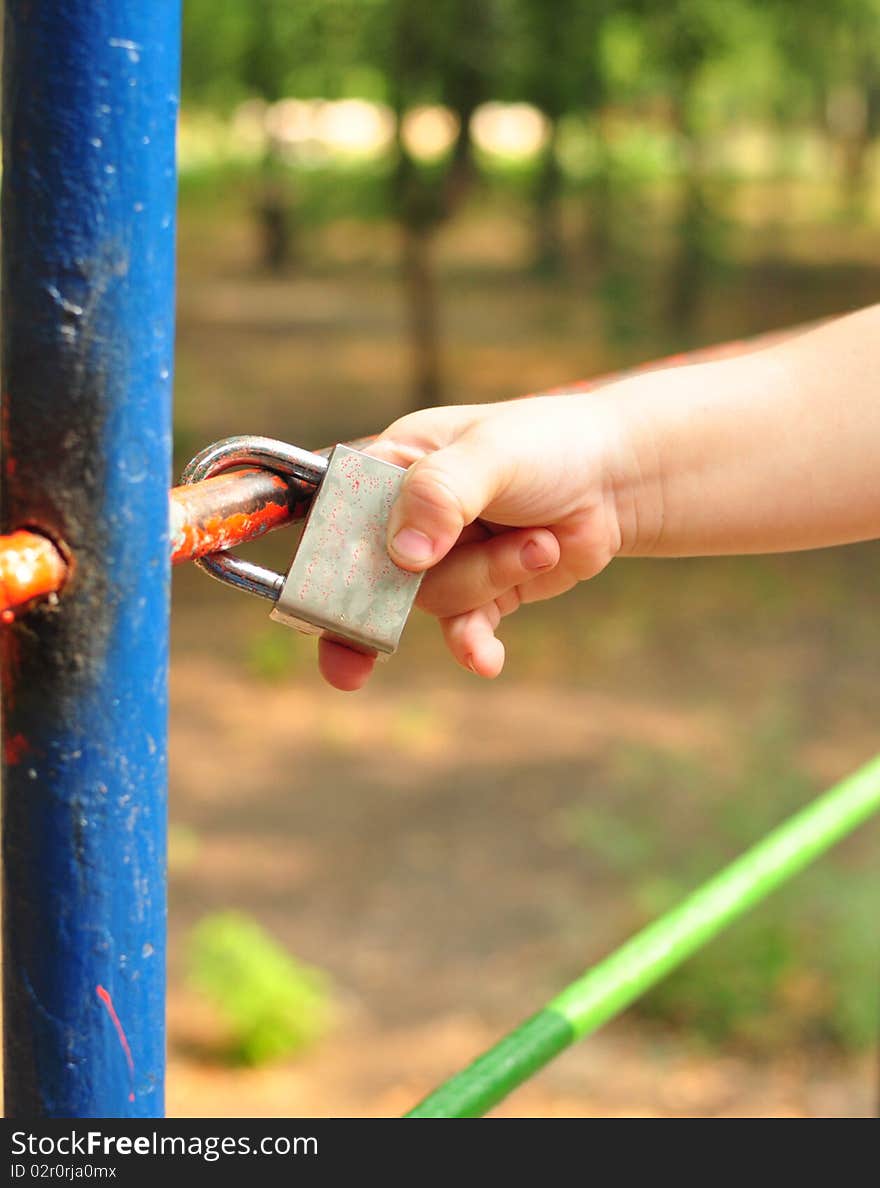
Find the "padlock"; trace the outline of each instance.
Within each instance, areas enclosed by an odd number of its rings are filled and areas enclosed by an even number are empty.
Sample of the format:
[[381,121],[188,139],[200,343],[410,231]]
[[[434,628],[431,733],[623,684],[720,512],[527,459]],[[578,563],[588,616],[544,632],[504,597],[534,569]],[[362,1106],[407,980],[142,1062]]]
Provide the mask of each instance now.
[[213,443],[191,460],[183,472],[182,483],[193,483],[238,467],[255,465],[317,485],[299,543],[286,577],[225,552],[206,555],[196,562],[215,578],[273,601],[272,619],[307,633],[327,637],[360,651],[385,657],[395,651],[423,576],[400,569],[389,557],[386,546],[386,524],[406,471],[346,445],[336,445],[327,458],[272,439],[244,436]]

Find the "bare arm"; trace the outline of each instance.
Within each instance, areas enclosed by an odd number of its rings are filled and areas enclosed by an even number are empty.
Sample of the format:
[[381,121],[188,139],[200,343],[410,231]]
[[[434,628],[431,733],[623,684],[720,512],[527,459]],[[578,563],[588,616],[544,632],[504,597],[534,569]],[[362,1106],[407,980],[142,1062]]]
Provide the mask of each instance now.
[[784,551],[832,545],[880,536],[880,306],[875,306],[760,352],[725,361],[652,374],[605,390],[609,398],[619,389],[625,437],[632,442],[641,478],[626,475],[624,483],[634,483],[630,506],[638,504],[640,527],[625,522],[625,550],[633,554],[686,555]]
[[[505,652],[495,633],[502,617],[528,602],[552,597],[597,574],[616,556],[675,556],[780,551],[826,546],[880,536],[880,306],[875,306],[767,349],[737,358],[635,376],[591,393],[532,398],[497,404],[429,409],[398,420],[370,447],[376,454],[410,469],[389,523],[389,552],[404,569],[428,570],[418,602],[439,620],[450,650],[459,663],[485,677],[499,674]],[[357,688],[367,679],[373,662],[322,640],[321,665],[325,677],[339,688]]]

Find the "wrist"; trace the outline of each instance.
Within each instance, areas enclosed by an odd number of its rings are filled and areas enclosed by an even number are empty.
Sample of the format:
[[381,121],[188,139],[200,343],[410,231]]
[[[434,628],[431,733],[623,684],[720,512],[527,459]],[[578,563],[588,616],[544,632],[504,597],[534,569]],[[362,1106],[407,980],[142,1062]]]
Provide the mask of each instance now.
[[[620,526],[621,553],[634,556],[689,556],[728,552],[753,552],[778,547],[795,538],[791,526],[782,527],[778,498],[779,470],[800,468],[804,463],[799,443],[792,443],[787,426],[796,421],[797,397],[792,408],[792,383],[786,364],[769,351],[731,359],[658,370],[625,380],[605,390],[619,428],[614,490]],[[766,449],[768,441],[777,443],[776,451]]]
[[651,556],[661,547],[665,521],[665,499],[658,427],[656,423],[657,399],[648,376],[638,376],[615,383],[591,396],[603,423],[604,456],[600,462],[603,486],[602,496],[615,556]]

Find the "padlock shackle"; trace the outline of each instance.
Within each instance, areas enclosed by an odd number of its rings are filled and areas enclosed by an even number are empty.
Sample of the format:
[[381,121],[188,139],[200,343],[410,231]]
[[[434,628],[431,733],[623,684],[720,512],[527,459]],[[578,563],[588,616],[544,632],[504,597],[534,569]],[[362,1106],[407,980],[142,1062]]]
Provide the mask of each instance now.
[[[328,460],[322,456],[278,440],[258,436],[240,435],[215,442],[205,448],[188,463],[181,476],[181,484],[191,484],[239,467],[256,466],[318,486],[327,469]],[[228,551],[199,557],[195,563],[217,580],[275,602],[284,584],[284,576],[272,570],[237,557]]]

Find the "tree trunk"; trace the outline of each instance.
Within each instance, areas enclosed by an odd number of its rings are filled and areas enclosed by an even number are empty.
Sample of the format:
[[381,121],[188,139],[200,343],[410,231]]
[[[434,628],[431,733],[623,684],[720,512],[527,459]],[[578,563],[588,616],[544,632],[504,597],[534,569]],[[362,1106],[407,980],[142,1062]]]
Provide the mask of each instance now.
[[556,126],[554,122],[549,140],[543,151],[535,186],[536,241],[534,267],[538,273],[549,276],[557,275],[561,271],[564,257],[561,200],[563,177],[556,151]]
[[413,404],[416,409],[435,405],[441,402],[441,387],[438,311],[438,302],[431,250],[433,236],[430,228],[414,225],[402,225],[402,272],[409,326]]
[[696,167],[684,178],[677,229],[677,241],[668,283],[667,322],[670,330],[687,338],[692,333],[703,298],[709,254],[710,212],[700,171]]
[[706,280],[712,253],[713,213],[709,199],[704,146],[691,118],[693,99],[693,77],[683,83],[680,96],[674,110],[675,125],[682,139],[687,157],[680,190],[674,254],[669,274],[665,315],[667,327],[677,340],[686,343],[693,333],[697,316],[703,300]]
[[868,183],[868,160],[873,141],[866,121],[862,126],[841,139],[839,143],[840,159],[840,188],[843,211],[847,218],[856,222],[864,217],[869,188]]
[[294,260],[294,244],[292,206],[289,180],[283,173],[283,166],[274,150],[269,148],[264,159],[255,206],[255,213],[259,230],[261,265],[268,271],[277,275],[286,272]]
[[847,217],[855,219],[863,215],[866,195],[868,154],[875,130],[872,118],[872,91],[870,86],[852,82],[832,89],[826,99],[826,120],[839,162],[839,182],[843,211]]
[[587,265],[591,277],[601,279],[610,269],[614,252],[613,232],[615,220],[611,153],[600,114],[598,124],[598,167],[590,188],[588,202],[586,243]]

